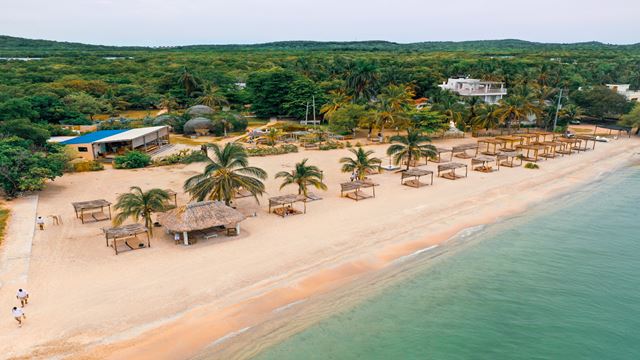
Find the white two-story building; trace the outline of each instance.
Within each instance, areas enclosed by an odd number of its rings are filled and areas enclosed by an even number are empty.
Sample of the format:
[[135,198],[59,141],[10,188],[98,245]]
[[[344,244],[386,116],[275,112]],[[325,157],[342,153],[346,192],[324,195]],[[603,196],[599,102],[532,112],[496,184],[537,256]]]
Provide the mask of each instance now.
[[636,91],[630,90],[630,84],[607,84],[606,86],[610,89],[626,97],[628,100],[633,101],[640,101],[640,91]]
[[483,81],[478,79],[462,78],[449,78],[447,82],[438,86],[444,90],[449,90],[456,93],[461,96],[466,97],[480,97],[485,103],[494,104],[498,103],[507,93],[507,89],[502,82]]

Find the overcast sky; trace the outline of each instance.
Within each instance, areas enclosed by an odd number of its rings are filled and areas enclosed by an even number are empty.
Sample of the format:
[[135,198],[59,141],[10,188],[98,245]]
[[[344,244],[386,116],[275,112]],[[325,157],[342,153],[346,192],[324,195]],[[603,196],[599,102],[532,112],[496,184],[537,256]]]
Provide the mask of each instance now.
[[640,0],[437,0],[179,0],[0,0],[0,34],[32,38],[114,45],[166,45],[256,43],[286,40],[337,40],[342,41],[365,40],[386,40],[400,42],[494,39],[514,38],[545,42],[568,42],[595,41],[624,44],[640,42]]

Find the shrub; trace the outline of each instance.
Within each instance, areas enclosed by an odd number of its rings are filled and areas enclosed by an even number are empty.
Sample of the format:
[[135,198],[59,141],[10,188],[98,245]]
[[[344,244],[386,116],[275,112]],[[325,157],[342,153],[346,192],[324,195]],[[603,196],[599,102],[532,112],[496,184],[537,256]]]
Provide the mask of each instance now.
[[116,156],[114,160],[114,167],[118,169],[129,169],[142,168],[148,166],[151,162],[151,158],[148,154],[137,151],[130,151],[123,155]]
[[529,169],[539,169],[539,165],[538,165],[534,163],[526,163],[524,167],[524,168]]
[[345,146],[343,143],[334,141],[329,141],[324,143],[319,146],[319,150],[326,150],[341,149],[345,147]]
[[277,155],[289,153],[298,152],[298,146],[291,144],[285,144],[275,147],[262,147],[246,149],[249,156],[258,156]]
[[201,162],[206,161],[207,157],[202,151],[196,150],[189,150],[185,149],[175,153],[161,158],[154,161],[153,166],[161,166],[177,164],[188,164],[196,162]]
[[100,162],[88,160],[77,160],[79,161],[75,161],[71,162],[71,170],[74,172],[80,172],[97,171],[104,170],[104,166]]
[[346,142],[346,147],[349,148],[353,147],[352,146],[351,142],[349,141]]

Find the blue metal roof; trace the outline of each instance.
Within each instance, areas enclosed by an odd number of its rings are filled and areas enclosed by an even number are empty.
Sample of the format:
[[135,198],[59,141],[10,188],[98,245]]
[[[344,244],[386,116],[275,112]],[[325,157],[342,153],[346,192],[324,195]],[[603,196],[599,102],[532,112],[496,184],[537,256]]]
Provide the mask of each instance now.
[[128,131],[129,130],[100,130],[95,132],[90,133],[68,140],[62,142],[60,143],[66,145],[75,144],[87,144],[121,133]]

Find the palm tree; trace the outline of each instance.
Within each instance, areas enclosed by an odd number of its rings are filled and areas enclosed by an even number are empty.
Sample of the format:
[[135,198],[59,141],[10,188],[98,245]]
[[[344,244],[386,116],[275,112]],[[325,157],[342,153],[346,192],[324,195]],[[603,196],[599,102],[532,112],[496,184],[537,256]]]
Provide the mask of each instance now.
[[206,199],[224,201],[226,205],[230,205],[235,192],[241,188],[251,193],[258,202],[257,196],[263,194],[265,190],[264,182],[260,181],[266,179],[267,175],[263,169],[249,166],[248,161],[248,156],[243,146],[237,143],[228,143],[222,148],[217,144],[210,144],[209,146],[212,150],[213,158],[209,158],[207,164],[203,173],[194,176],[186,180],[184,184],[184,188],[191,196],[193,200],[202,201]]
[[295,165],[295,169],[290,172],[284,171],[278,172],[275,176],[275,178],[284,178],[283,182],[280,187],[280,189],[292,184],[297,184],[298,188],[298,194],[306,197],[308,193],[308,186],[310,185],[320,190],[327,190],[327,186],[322,182],[323,176],[322,171],[316,166],[306,164],[309,159],[304,159]]
[[277,141],[281,135],[281,131],[275,127],[271,127],[263,136],[267,141],[267,143],[271,146],[275,146],[277,143]]
[[476,129],[481,128],[486,130],[493,129],[498,127],[500,123],[498,115],[497,116],[498,105],[492,104],[485,104],[478,109],[478,113],[474,120],[473,124]]
[[353,101],[358,101],[362,100],[367,101],[371,99],[375,94],[377,85],[379,78],[379,72],[375,64],[372,62],[361,60],[349,66],[346,78],[346,87],[353,96]]
[[343,157],[338,161],[343,164],[341,170],[343,172],[355,172],[358,180],[364,180],[368,170],[374,171],[378,171],[381,163],[381,159],[371,156],[374,152],[371,150],[366,151],[360,147],[357,149],[347,149],[356,156],[355,158]]
[[419,129],[408,129],[407,135],[398,135],[394,136],[390,139],[393,144],[387,149],[387,155],[393,156],[393,160],[396,165],[401,163],[403,159],[407,159],[407,170],[409,169],[412,159],[418,160],[423,157],[427,158],[433,156],[437,155],[435,147],[430,144],[431,139],[423,134]]
[[214,108],[221,108],[224,106],[228,106],[229,102],[227,98],[219,87],[213,84],[211,84],[205,88],[203,94],[196,99],[197,104],[204,105]]
[[188,71],[184,66],[179,78],[179,82],[185,90],[185,93],[187,97],[191,96],[194,91],[198,89],[198,85],[195,76]]
[[171,96],[167,95],[163,95],[158,105],[159,109],[166,109],[168,113],[177,108],[178,105],[176,99]]
[[119,212],[113,220],[114,225],[119,226],[128,218],[132,218],[136,221],[144,217],[145,225],[152,237],[153,222],[152,217],[152,213],[166,211],[170,206],[169,202],[170,196],[166,191],[159,189],[152,189],[145,192],[139,187],[135,186],[130,188],[130,192],[118,196],[116,205],[113,207]]
[[572,121],[579,120],[583,117],[584,113],[583,109],[581,107],[574,104],[568,104],[561,109],[560,112],[561,117],[567,119],[568,121]]
[[536,106],[532,95],[512,95],[499,101],[499,106],[496,113],[500,122],[507,125],[508,128],[511,128],[512,124],[515,123],[519,124],[522,119],[526,118],[530,115],[535,115],[540,118],[541,114],[540,108]]
[[326,119],[330,119],[333,114],[339,109],[345,106],[351,101],[351,97],[346,94],[343,90],[336,90],[330,92],[328,101],[321,107],[320,112]]

